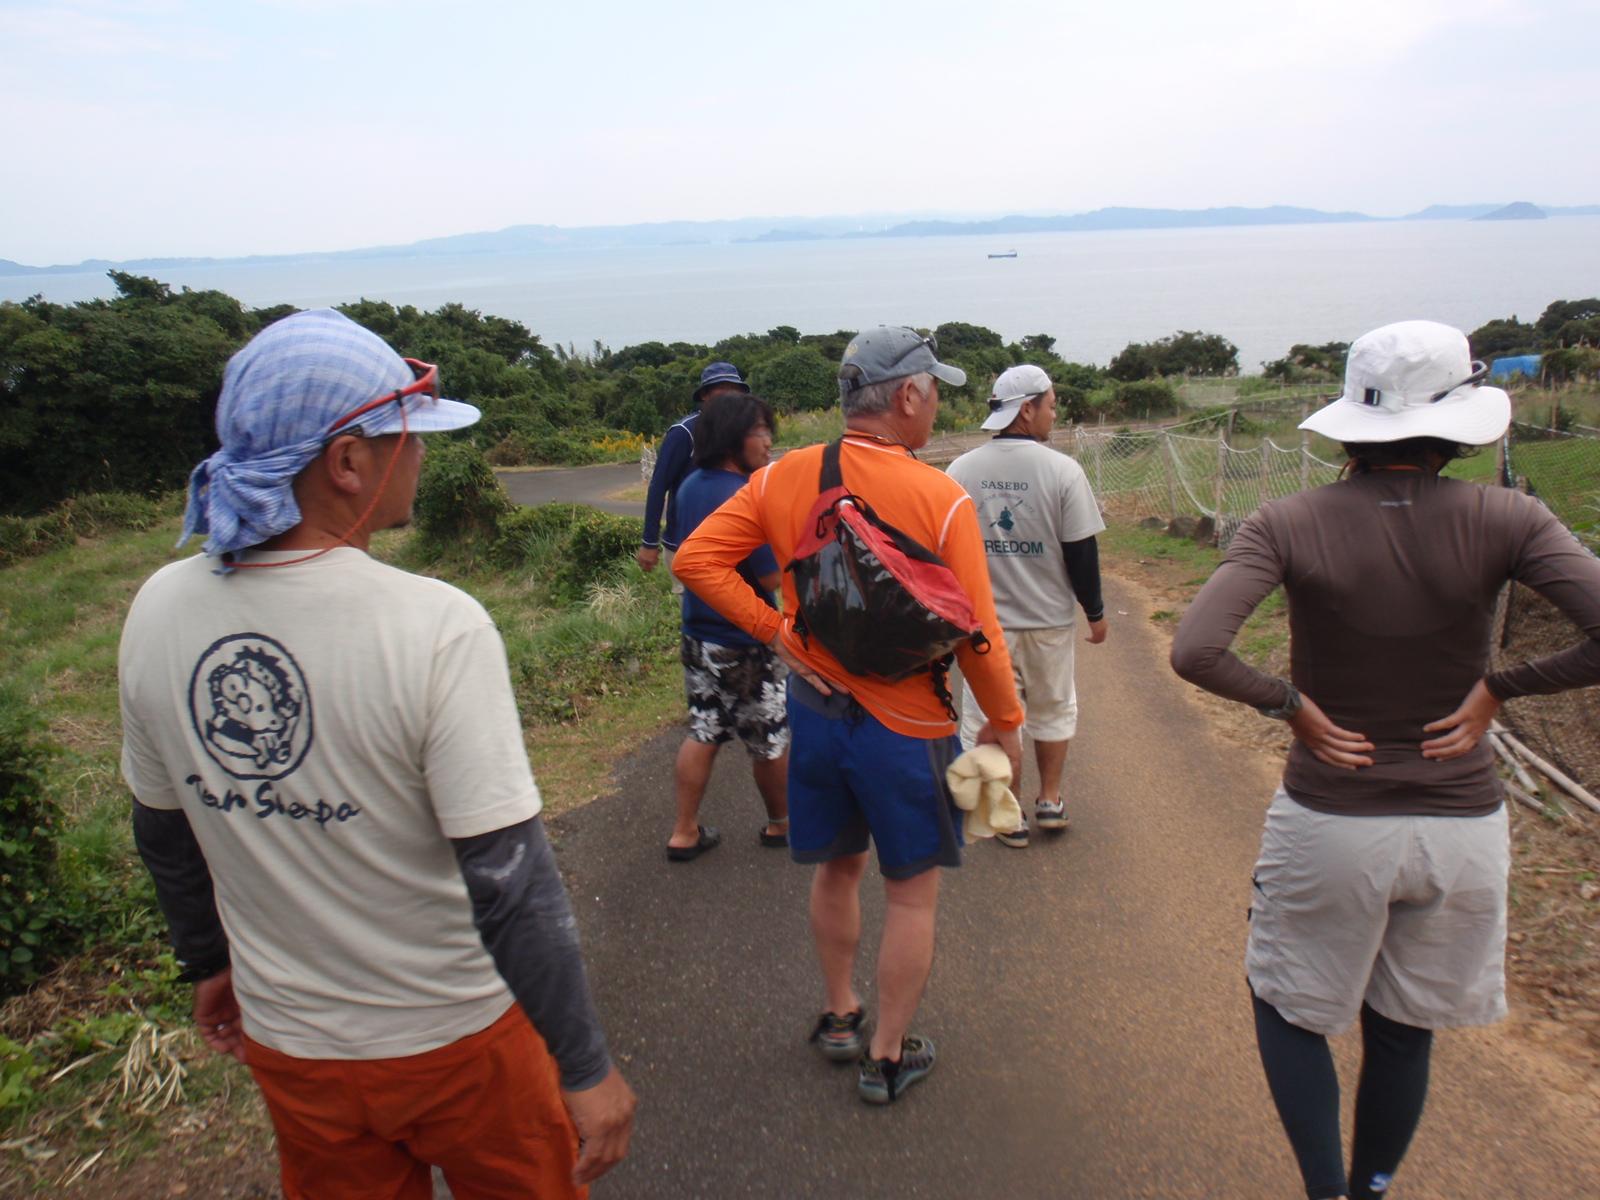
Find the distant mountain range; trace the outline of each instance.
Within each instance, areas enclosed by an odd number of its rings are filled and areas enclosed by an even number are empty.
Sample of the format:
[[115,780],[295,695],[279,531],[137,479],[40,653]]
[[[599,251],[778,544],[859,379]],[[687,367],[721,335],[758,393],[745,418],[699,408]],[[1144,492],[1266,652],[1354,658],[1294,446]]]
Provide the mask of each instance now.
[[455,255],[530,253],[565,249],[634,248],[703,244],[798,242],[845,238],[1014,235],[1053,232],[1230,227],[1397,221],[1542,219],[1548,217],[1600,215],[1600,205],[1540,206],[1521,201],[1510,204],[1433,205],[1397,218],[1375,217],[1357,212],[1333,212],[1290,206],[1208,208],[1195,210],[1110,207],[1073,215],[1013,215],[976,220],[882,214],[815,218],[754,218],[565,228],[552,225],[519,225],[500,230],[431,238],[403,245],[377,246],[344,251],[232,258],[170,257],[116,261],[93,259],[71,265],[31,266],[0,258],[0,276],[104,272],[113,268],[141,272],[211,265]]

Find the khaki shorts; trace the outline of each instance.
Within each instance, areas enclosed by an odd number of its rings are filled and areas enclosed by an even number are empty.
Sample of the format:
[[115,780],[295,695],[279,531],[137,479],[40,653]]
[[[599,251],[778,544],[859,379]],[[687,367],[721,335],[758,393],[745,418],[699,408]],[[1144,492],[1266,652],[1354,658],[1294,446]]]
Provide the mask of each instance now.
[[[1078,710],[1074,677],[1076,625],[1056,628],[1005,631],[1005,636],[1018,692],[1025,706],[1024,732],[1036,741],[1055,742],[1068,740],[1075,735]],[[962,714],[960,734],[963,746],[971,749],[986,718],[969,686],[963,681]]]
[[1509,843],[1506,809],[1478,817],[1332,815],[1306,808],[1279,788],[1268,811],[1260,857],[1254,872],[1246,967],[1252,990],[1293,1024],[1320,1034],[1335,1035],[1352,1026],[1364,1001],[1393,1021],[1428,1029],[1492,1023],[1505,1015],[1504,954]]

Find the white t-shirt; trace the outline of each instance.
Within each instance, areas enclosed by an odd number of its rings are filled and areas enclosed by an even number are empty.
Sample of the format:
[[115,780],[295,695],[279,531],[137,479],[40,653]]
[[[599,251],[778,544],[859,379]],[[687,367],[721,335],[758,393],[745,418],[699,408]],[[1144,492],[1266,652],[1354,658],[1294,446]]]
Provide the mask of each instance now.
[[1067,627],[1075,623],[1076,603],[1066,572],[1061,544],[1089,538],[1106,528],[1083,469],[1069,456],[1028,438],[998,437],[954,460],[947,473],[965,488],[977,508],[1000,623],[1005,630]]
[[[483,607],[451,585],[379,564],[357,549],[342,547],[304,564],[218,576],[202,555],[162,568],[139,590],[124,628],[119,668],[124,737],[122,771],[141,804],[185,811],[207,861],[232,955],[233,980],[248,1036],[282,1053],[307,1058],[368,1059],[424,1053],[489,1026],[513,1001],[472,923],[470,900],[448,839],[482,834],[532,818],[542,805],[526,756],[502,641]],[[254,553],[246,561],[297,558],[296,553]]]

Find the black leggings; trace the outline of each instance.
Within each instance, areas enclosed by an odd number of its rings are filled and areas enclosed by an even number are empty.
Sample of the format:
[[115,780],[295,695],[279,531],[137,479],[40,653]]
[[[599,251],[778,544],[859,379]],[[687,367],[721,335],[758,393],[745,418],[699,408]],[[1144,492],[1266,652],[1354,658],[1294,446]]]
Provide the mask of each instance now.
[[1364,1004],[1361,1010],[1363,1053],[1357,1097],[1351,1169],[1347,1178],[1341,1161],[1339,1083],[1326,1037],[1288,1023],[1273,1006],[1253,996],[1258,1046],[1272,1096],[1297,1159],[1310,1200],[1348,1196],[1353,1200],[1370,1200],[1384,1195],[1420,1120],[1426,1096],[1432,1032],[1392,1021]]

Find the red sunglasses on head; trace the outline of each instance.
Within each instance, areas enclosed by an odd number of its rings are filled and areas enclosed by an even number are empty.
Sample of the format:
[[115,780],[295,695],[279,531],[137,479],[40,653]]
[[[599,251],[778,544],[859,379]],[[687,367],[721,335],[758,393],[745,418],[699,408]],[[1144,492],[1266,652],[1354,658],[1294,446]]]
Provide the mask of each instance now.
[[358,418],[391,402],[403,402],[407,397],[426,393],[432,402],[440,399],[438,366],[406,357],[404,362],[410,367],[416,377],[413,383],[366,403],[332,423],[328,432],[332,435]]

